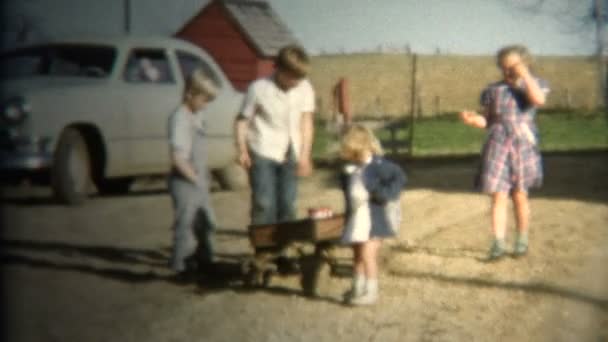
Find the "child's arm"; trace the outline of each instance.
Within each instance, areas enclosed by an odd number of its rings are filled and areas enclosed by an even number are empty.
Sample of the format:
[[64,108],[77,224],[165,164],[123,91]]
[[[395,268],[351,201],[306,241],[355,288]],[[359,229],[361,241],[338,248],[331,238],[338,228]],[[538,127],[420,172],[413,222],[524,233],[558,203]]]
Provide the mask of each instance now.
[[314,133],[313,112],[303,112],[301,120],[301,144],[300,157],[298,163],[298,169],[297,171],[299,176],[309,176],[312,172],[312,145]]
[[474,111],[464,110],[459,113],[460,119],[467,125],[474,127],[484,129],[487,125],[487,121],[485,117],[486,116],[481,115]]
[[487,127],[488,123],[487,121],[488,115],[489,106],[491,105],[493,93],[490,88],[486,88],[481,94],[480,99],[481,110],[481,114],[474,111],[466,110],[461,111],[459,114],[460,119],[467,125],[477,128],[483,129]]
[[366,181],[366,186],[370,194],[371,200],[376,203],[383,204],[391,200],[398,198],[407,181],[407,177],[403,171],[398,165],[386,161],[371,175],[370,179]]
[[234,127],[235,143],[237,151],[237,161],[243,168],[248,169],[250,168],[252,164],[248,149],[246,140],[248,129],[249,123],[247,119],[238,117],[235,122]]
[[259,109],[256,92],[256,82],[253,82],[248,88],[244,98],[239,112],[234,123],[234,132],[235,144],[237,151],[237,163],[247,170],[252,166],[252,162],[247,143],[247,138],[249,130],[250,121]]
[[198,180],[196,171],[188,160],[188,156],[192,147],[191,128],[187,116],[176,114],[170,116],[168,130],[170,154],[172,167],[176,169],[179,174],[194,184],[198,184]]
[[198,186],[199,180],[198,182],[197,174],[190,162],[178,151],[172,151],[171,155],[172,159],[172,164],[182,176],[194,184]]
[[528,99],[532,105],[537,107],[545,104],[546,98],[546,93],[540,86],[538,82],[534,76],[533,77],[528,68],[524,63],[520,63],[514,67],[513,71],[518,75],[520,79],[523,84],[524,91]]
[[312,172],[313,168],[312,157],[312,145],[314,137],[314,117],[313,117],[315,110],[315,98],[314,91],[308,82],[309,81],[305,81],[305,91],[302,95],[302,101],[300,125],[301,135],[301,140],[300,153],[298,163],[298,168],[297,172],[299,176],[309,176]]

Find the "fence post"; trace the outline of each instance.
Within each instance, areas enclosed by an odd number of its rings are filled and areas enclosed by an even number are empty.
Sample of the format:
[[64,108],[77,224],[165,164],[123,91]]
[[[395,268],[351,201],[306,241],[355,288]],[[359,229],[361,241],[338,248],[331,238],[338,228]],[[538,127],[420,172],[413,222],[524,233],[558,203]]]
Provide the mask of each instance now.
[[411,98],[410,105],[409,131],[408,153],[410,157],[413,156],[413,152],[414,148],[413,144],[414,138],[415,115],[416,113],[415,107],[416,103],[417,86],[416,82],[417,76],[417,54],[413,53],[412,58],[411,84],[411,90],[410,94]]
[[441,100],[439,95],[436,95],[434,98],[434,107],[435,115],[438,116],[439,116],[441,112],[440,103]]

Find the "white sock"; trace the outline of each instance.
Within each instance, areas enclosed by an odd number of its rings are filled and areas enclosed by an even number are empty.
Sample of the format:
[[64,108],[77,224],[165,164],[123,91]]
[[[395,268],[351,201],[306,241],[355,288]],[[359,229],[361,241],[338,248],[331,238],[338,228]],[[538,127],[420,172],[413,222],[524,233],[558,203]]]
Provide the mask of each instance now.
[[369,294],[373,296],[377,296],[378,292],[378,279],[376,278],[369,278],[367,279],[366,280],[366,284],[365,289],[367,294]]
[[362,274],[355,274],[353,278],[352,285],[352,287],[354,295],[359,295],[363,294],[365,290],[366,280],[364,275]]

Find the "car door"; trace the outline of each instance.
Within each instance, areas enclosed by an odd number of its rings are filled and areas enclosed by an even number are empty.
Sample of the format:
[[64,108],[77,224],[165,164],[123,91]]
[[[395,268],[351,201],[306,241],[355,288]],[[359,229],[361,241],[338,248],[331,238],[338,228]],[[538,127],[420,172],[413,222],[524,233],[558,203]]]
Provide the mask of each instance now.
[[221,71],[212,61],[205,56],[177,49],[176,55],[180,70],[184,79],[188,77],[195,69],[200,69],[215,83],[218,88],[218,96],[205,107],[203,114],[203,121],[210,153],[207,157],[208,163],[211,168],[217,168],[225,166],[234,160],[234,152],[232,128],[235,117],[237,115],[242,95],[234,91],[230,83],[222,76]]
[[181,84],[177,83],[175,73],[172,69],[167,51],[162,48],[132,48],[128,55],[122,76],[124,81],[123,93],[131,140],[130,146],[131,166],[133,173],[145,174],[166,172],[170,166],[167,138],[167,121],[169,116],[177,107],[181,101]]

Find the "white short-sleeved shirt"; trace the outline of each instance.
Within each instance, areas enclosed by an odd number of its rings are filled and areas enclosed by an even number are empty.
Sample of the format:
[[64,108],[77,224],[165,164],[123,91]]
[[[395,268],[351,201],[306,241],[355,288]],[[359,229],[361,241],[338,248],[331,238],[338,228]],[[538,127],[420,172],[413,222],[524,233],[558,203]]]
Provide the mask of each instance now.
[[296,157],[300,156],[301,142],[301,123],[302,113],[308,112],[313,113],[315,109],[315,98],[314,91],[309,81],[304,79],[295,87],[286,92],[279,88],[272,76],[254,81],[249,87],[240,112],[242,116],[250,121],[247,139],[249,147],[256,153],[264,157],[280,162],[284,162],[290,143],[294,150]]
[[190,160],[192,147],[193,135],[197,129],[202,131],[202,120],[200,112],[193,114],[185,105],[181,105],[169,118],[168,127],[168,135],[170,150],[179,154],[187,160]]

